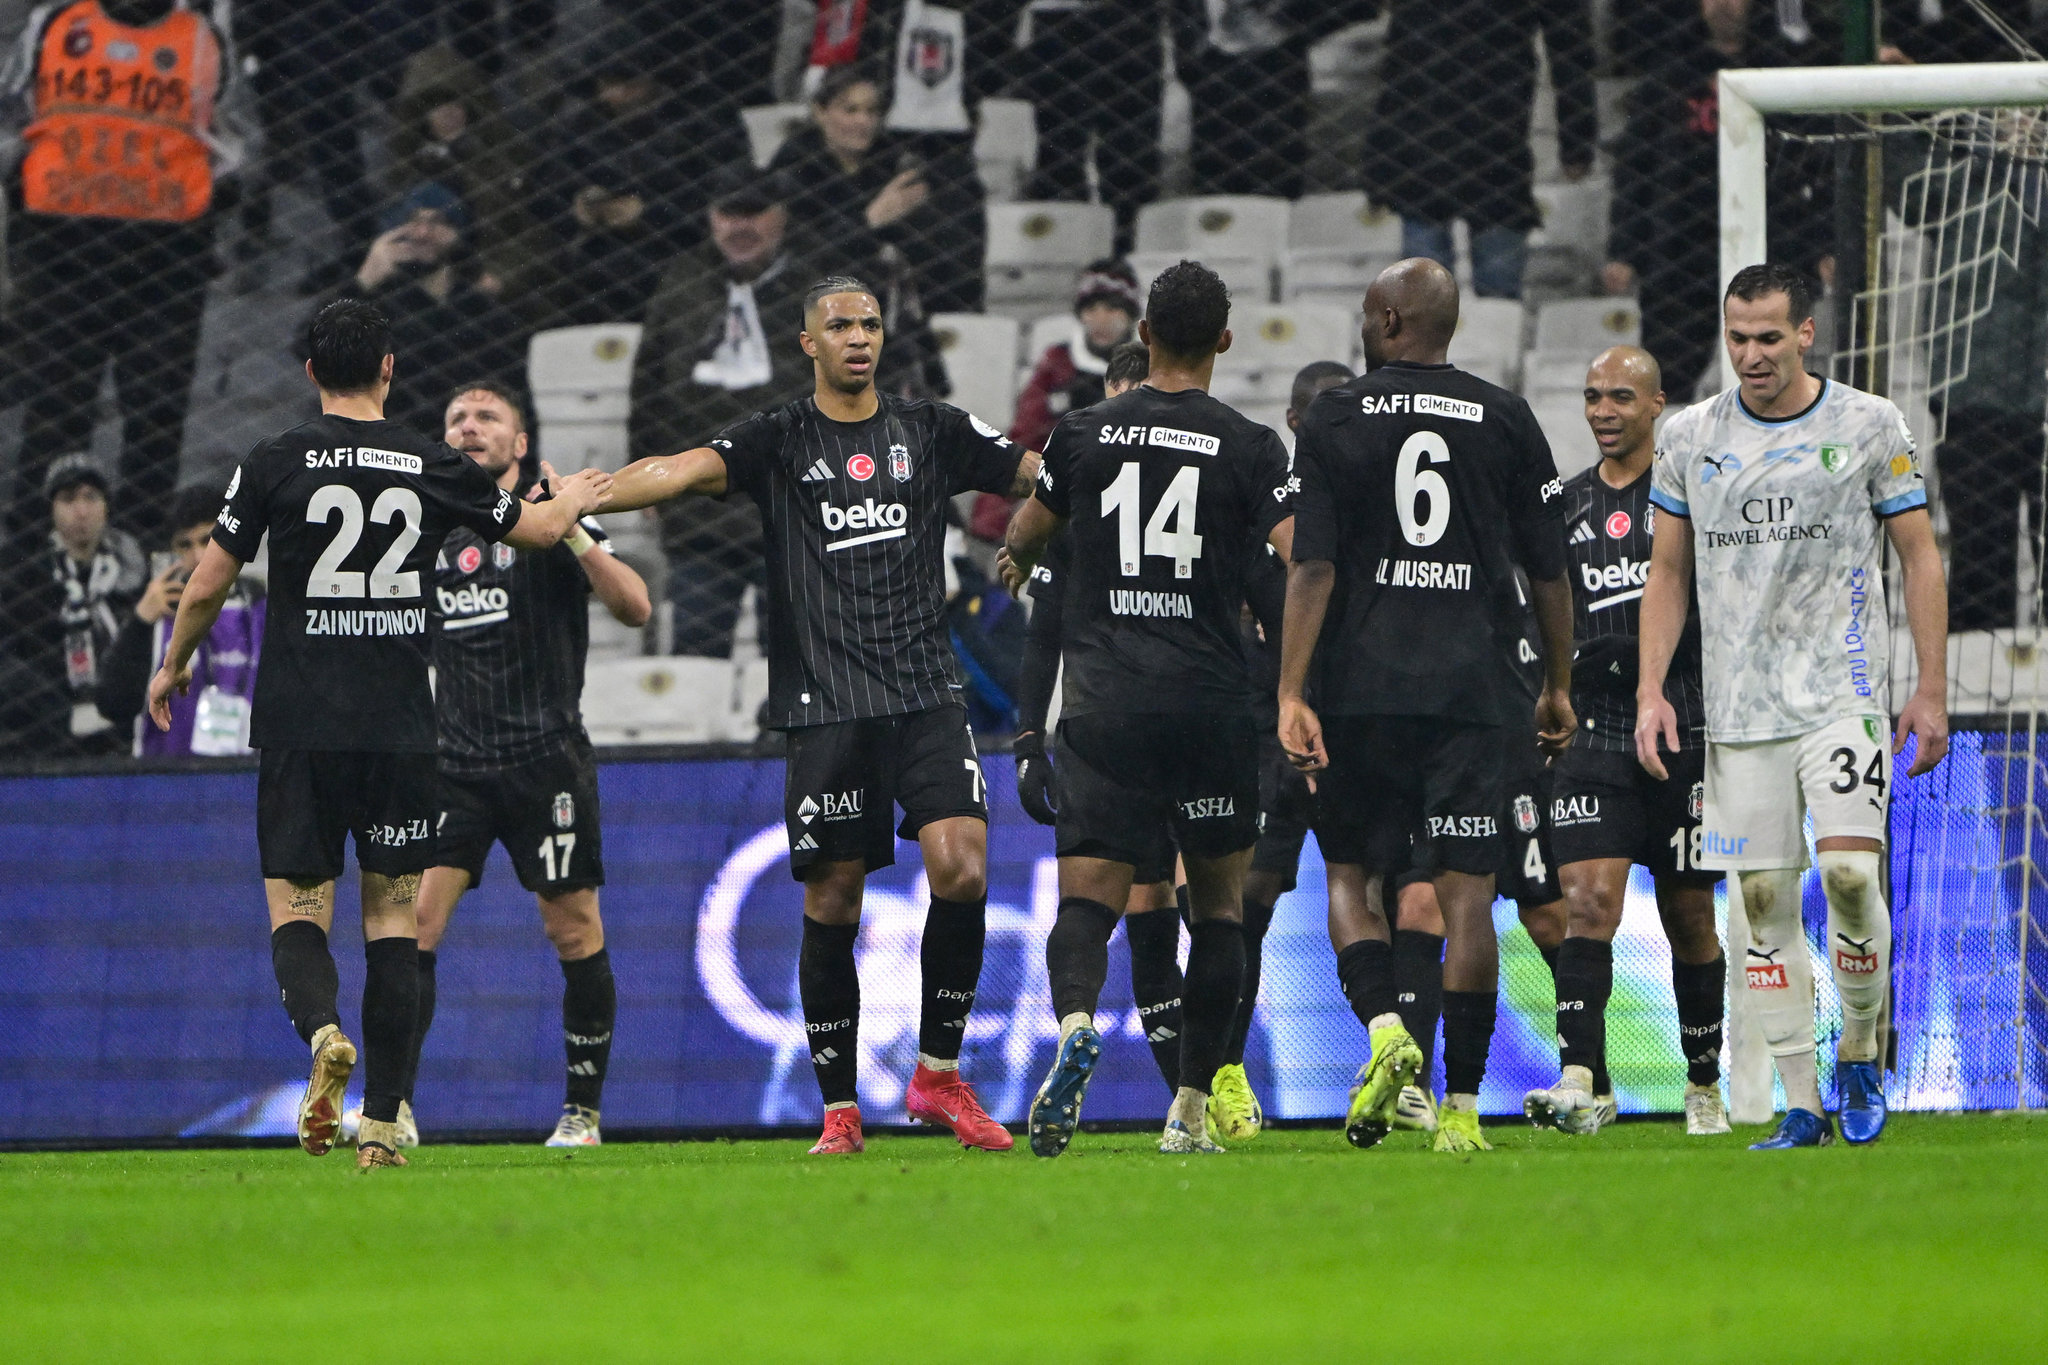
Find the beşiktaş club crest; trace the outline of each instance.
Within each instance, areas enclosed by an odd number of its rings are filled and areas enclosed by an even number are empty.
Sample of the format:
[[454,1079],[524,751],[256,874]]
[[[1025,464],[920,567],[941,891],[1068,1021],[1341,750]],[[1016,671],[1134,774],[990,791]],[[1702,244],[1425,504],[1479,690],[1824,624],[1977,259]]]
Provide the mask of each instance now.
[[1514,820],[1518,829],[1522,834],[1533,834],[1538,830],[1539,816],[1533,799],[1527,794],[1516,795],[1513,805]]
[[513,546],[500,542],[492,545],[493,564],[500,570],[508,569],[514,564],[516,557],[516,551]]
[[909,452],[905,444],[891,444],[888,450],[888,465],[891,476],[898,482],[908,482],[912,474],[912,466]]
[[1702,820],[1704,808],[1704,781],[1697,781],[1692,785],[1689,800],[1689,819],[1696,823]]
[[952,76],[957,57],[953,35],[945,30],[933,27],[918,27],[911,32],[907,60],[910,74],[928,88],[938,88]]
[[571,793],[564,791],[554,795],[552,806],[552,821],[558,829],[568,830],[575,824],[575,804]]

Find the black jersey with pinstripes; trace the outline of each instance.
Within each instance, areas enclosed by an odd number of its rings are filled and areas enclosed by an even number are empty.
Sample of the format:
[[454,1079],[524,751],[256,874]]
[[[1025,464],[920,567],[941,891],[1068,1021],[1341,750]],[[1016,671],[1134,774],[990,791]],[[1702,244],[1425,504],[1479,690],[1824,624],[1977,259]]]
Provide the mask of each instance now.
[[[1581,722],[1574,744],[1594,751],[1633,752],[1640,604],[1651,555],[1656,511],[1648,499],[1653,475],[1648,470],[1624,488],[1614,488],[1601,478],[1595,465],[1564,482],[1568,554],[1573,593],[1575,654],[1571,699]],[[1669,667],[1664,691],[1676,712],[1684,749],[1705,747],[1700,614],[1696,591],[1689,603],[1687,619]]]
[[[533,761],[584,735],[579,708],[588,646],[589,580],[574,552],[562,543],[541,552],[516,551],[509,545],[491,545],[464,528],[447,536],[435,564],[435,599],[440,622],[434,649],[439,750],[443,766],[462,772]],[[602,543],[605,535],[594,519],[584,519],[583,526]]]
[[944,551],[947,500],[966,490],[1005,492],[1013,486],[1022,451],[992,426],[949,404],[880,395],[877,413],[866,421],[846,424],[823,416],[809,396],[736,423],[709,444],[724,456],[730,487],[756,499],[764,524],[771,726],[789,728],[919,712],[959,701],[960,690],[945,620]]

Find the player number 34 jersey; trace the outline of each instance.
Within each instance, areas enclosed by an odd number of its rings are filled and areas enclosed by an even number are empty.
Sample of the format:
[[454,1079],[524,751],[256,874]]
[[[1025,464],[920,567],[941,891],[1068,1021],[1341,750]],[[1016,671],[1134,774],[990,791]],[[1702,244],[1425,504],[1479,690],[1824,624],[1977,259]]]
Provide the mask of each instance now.
[[1767,422],[1750,413],[1733,389],[1671,417],[1661,436],[1651,495],[1654,505],[1692,520],[1701,621],[1708,738],[1718,742],[1762,741],[1807,734],[1841,717],[1889,713],[1890,642],[1879,556],[1882,519],[1927,505],[1912,434],[1891,401],[1825,380],[1815,404],[1791,418]]

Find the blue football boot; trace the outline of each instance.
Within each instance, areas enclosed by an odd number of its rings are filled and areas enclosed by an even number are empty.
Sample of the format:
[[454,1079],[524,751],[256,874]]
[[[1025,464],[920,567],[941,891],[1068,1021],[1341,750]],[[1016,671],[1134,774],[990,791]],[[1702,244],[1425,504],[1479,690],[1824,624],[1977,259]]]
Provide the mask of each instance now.
[[1885,1127],[1888,1115],[1881,1074],[1876,1062],[1840,1062],[1837,1071],[1840,1097],[1839,1116],[1842,1139],[1853,1145],[1866,1145],[1879,1139]]
[[1773,1135],[1750,1146],[1750,1150],[1779,1150],[1830,1145],[1834,1139],[1833,1131],[1825,1115],[1817,1114],[1802,1108],[1790,1108]]
[[1081,1026],[1065,1039],[1059,1048],[1052,1067],[1030,1107],[1028,1118],[1029,1145],[1035,1156],[1056,1157],[1066,1149],[1078,1125],[1082,1101],[1091,1076],[1101,1056],[1102,1039],[1093,1027]]

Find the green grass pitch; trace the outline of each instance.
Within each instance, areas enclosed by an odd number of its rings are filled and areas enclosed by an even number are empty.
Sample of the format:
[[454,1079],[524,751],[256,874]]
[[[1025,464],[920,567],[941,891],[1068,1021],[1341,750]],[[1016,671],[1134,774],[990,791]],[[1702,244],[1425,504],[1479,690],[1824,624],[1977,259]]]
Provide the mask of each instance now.
[[1689,1141],[1674,1123],[1625,1124],[1583,1141],[1511,1126],[1488,1129],[1498,1150],[1468,1160],[1428,1154],[1410,1134],[1357,1153],[1333,1130],[1272,1131],[1220,1158],[1161,1158],[1144,1135],[1082,1135],[1059,1161],[970,1153],[939,1137],[876,1137],[859,1159],[811,1160],[800,1142],[624,1144],[567,1155],[534,1147],[424,1147],[408,1169],[356,1176],[347,1148],[317,1162],[293,1150],[0,1155],[0,1341],[17,1361],[561,1362],[1346,1360],[1943,1361],[2048,1360],[2048,1122],[2017,1117],[1904,1115],[1876,1148],[1753,1154],[1741,1149],[1762,1130]]

